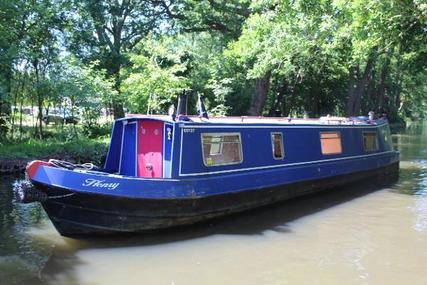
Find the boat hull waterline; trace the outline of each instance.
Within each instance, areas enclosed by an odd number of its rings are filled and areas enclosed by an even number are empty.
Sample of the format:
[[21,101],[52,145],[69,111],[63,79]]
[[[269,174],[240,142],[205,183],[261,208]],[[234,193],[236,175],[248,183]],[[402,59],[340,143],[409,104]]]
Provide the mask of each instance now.
[[[46,200],[42,204],[49,217],[60,234],[66,236],[109,234],[136,232],[144,232],[198,223],[211,219],[260,207],[297,197],[343,185],[369,180],[381,182],[396,180],[400,163],[396,161],[388,165],[377,169],[361,171],[313,180],[304,180],[293,183],[236,192],[226,192],[201,197],[193,194],[188,197],[174,198],[139,198],[113,195],[102,192],[77,191],[33,181],[34,185],[49,196],[55,198]],[[154,193],[157,189],[149,189]],[[188,182],[182,182],[188,187]],[[100,181],[102,181],[102,177],[98,177]],[[189,188],[188,193],[193,192]]]

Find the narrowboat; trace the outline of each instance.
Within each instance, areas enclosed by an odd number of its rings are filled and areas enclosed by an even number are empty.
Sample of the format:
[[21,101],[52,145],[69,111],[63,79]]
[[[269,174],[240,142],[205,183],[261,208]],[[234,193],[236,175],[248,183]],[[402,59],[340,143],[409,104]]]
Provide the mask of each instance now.
[[110,144],[104,167],[98,169],[56,161],[32,161],[27,168],[27,175],[33,187],[25,189],[21,195],[25,200],[40,202],[59,233],[68,236],[149,231],[190,224],[258,207],[355,181],[396,176],[399,166],[399,153],[393,149],[388,122],[385,118],[362,117],[348,118],[326,117],[311,119],[254,117],[208,117],[203,109],[198,116],[185,116],[181,105],[178,109],[178,115],[159,116],[153,115],[131,115],[115,121],[112,130]]

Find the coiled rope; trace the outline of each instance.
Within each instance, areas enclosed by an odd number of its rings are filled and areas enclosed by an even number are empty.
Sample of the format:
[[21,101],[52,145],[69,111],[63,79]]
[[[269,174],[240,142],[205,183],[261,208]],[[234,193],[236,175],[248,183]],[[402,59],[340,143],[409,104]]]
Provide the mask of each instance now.
[[74,164],[70,162],[54,159],[50,159],[49,162],[50,163],[55,166],[59,168],[64,168],[72,170],[74,169],[93,170],[99,170],[99,167],[98,167],[92,163],[76,164]]

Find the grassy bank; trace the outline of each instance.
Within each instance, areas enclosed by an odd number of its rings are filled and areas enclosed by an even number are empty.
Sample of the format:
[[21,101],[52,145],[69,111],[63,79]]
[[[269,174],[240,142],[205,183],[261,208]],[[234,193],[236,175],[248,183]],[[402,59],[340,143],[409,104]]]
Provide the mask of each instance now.
[[86,138],[82,138],[66,141],[55,138],[51,138],[46,140],[41,140],[31,139],[25,142],[15,143],[0,143],[0,170],[4,173],[9,173],[22,171],[28,161],[35,159],[46,159],[53,158],[67,160],[76,163],[80,163],[91,162],[97,165],[102,165],[104,161],[108,147],[109,138],[90,139]]

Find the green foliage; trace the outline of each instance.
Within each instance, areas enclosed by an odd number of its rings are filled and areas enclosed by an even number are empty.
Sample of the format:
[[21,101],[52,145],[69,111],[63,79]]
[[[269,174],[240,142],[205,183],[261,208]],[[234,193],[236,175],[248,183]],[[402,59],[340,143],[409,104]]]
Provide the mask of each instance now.
[[98,124],[88,125],[86,124],[82,126],[82,133],[88,138],[102,138],[109,137],[112,128],[112,124],[108,123],[104,124]]
[[61,158],[73,160],[77,163],[93,162],[98,165],[102,164],[108,148],[108,139],[81,139],[69,141],[60,140],[53,138],[52,139],[40,140],[31,139],[26,142],[11,144],[5,144],[0,146],[0,159],[20,159]]
[[98,120],[100,116],[102,107],[107,106],[112,97],[118,97],[118,93],[114,88],[114,81],[111,79],[106,79],[106,72],[95,68],[97,61],[87,65],[83,65],[73,58],[67,58],[57,69],[61,68],[61,71],[52,75],[56,86],[56,94],[60,94],[60,106],[70,108],[75,115],[78,108],[82,110],[83,127],[86,134],[93,136],[99,132],[98,127]]
[[[8,129],[7,140],[22,140],[27,137],[26,127],[32,126],[32,136],[50,136],[51,129],[43,127],[42,116],[34,115],[23,124],[19,106],[40,106],[44,114],[58,108],[68,109],[82,120],[78,126],[59,126],[70,137],[86,136],[95,137],[106,133],[100,119],[101,109],[109,113],[113,108],[115,116],[121,116],[120,109],[141,113],[165,113],[170,104],[175,103],[177,94],[186,91],[190,96],[190,113],[194,113],[197,94],[205,95],[207,108],[212,115],[245,115],[254,110],[260,114],[275,116],[302,115],[361,115],[373,110],[377,113],[387,113],[391,120],[398,121],[403,117],[421,118],[426,116],[427,6],[423,0],[350,1],[338,0],[235,0],[113,1],[66,1],[62,0],[8,1],[0,0],[0,134]],[[11,105],[16,105],[12,113]]]
[[176,101],[176,94],[183,92],[188,86],[188,80],[182,75],[187,71],[186,62],[182,62],[184,55],[170,50],[168,44],[167,38],[165,41],[148,41],[141,44],[139,54],[131,54],[130,59],[133,64],[131,69],[125,72],[129,74],[124,81],[122,87],[122,91],[127,98],[128,105],[131,112],[148,113],[165,113],[168,107]]
[[236,39],[240,34],[240,30],[243,23],[250,13],[251,0],[236,0],[232,1],[222,0],[178,0],[170,8],[169,16],[179,27],[179,31],[184,32],[210,32],[213,34],[220,33],[227,38]]
[[416,72],[426,73],[415,68],[404,70],[405,65],[410,62],[404,53],[411,52],[418,56],[416,61],[425,67],[425,56],[423,56],[426,44],[425,21],[425,7],[416,2],[372,1],[319,1],[302,0],[298,1],[253,1],[252,7],[254,11],[246,21],[240,38],[229,46],[225,53],[245,71],[246,80],[257,80],[271,74],[268,96],[263,113],[286,115],[295,112],[301,114],[307,112],[313,116],[331,113],[345,113],[347,107],[351,106],[354,111],[347,111],[350,115],[364,113],[373,110],[379,113],[386,112],[395,117],[397,111],[403,112],[400,100],[405,71],[412,75]]

